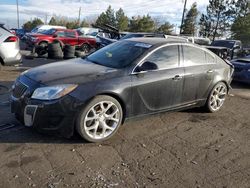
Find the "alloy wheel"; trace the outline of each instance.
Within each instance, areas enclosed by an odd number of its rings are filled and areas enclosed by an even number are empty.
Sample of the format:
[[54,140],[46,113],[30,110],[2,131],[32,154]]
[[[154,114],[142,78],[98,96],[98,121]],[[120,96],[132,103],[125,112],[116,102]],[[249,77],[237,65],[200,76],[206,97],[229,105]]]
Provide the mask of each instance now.
[[109,101],[101,101],[92,106],[88,112],[87,112],[85,117],[84,120],[84,129],[87,135],[91,138],[97,140],[104,139],[111,135],[116,129],[119,125],[119,124],[121,117],[121,113],[118,107],[113,102]]
[[213,90],[210,97],[209,104],[211,108],[213,111],[217,111],[221,108],[224,103],[227,93],[227,88],[225,84],[222,83],[217,85],[216,86]]

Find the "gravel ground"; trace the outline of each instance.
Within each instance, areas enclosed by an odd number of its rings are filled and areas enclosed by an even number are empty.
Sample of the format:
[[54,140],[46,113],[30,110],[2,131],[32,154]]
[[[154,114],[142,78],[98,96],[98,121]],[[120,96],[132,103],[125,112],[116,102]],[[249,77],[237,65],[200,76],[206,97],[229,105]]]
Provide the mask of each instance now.
[[[53,136],[41,135],[30,129],[24,127],[18,123],[10,112],[10,108],[8,104],[8,94],[3,94],[7,89],[0,86],[0,143],[0,176],[1,188],[9,188],[46,187],[50,188],[63,187],[171,187],[198,187],[211,187],[226,188],[231,187],[250,188],[250,86],[239,84],[233,84],[233,90],[227,99],[224,107],[218,113],[210,114],[204,113],[199,109],[190,110],[181,112],[164,113],[127,122],[120,129],[116,135],[108,141],[101,144],[94,144],[86,143],[77,135],[70,139],[66,139]],[[18,68],[5,67],[0,73],[0,85],[10,87],[14,79],[25,69],[49,62],[44,59],[36,59],[34,60],[25,60],[22,66]]]

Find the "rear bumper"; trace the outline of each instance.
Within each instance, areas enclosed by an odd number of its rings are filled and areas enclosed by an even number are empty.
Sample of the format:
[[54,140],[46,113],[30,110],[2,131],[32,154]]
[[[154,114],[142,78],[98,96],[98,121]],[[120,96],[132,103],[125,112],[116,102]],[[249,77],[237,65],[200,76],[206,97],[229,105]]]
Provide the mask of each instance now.
[[4,61],[4,65],[9,66],[20,64],[22,61],[22,56],[20,52],[18,52],[15,57],[12,57],[6,58],[2,61]]
[[58,134],[64,137],[68,138],[72,136],[74,132],[74,125],[78,114],[81,109],[78,102],[71,96],[66,96],[61,99],[56,100],[52,101],[44,101],[29,99],[24,99],[20,100],[15,98],[12,95],[11,100],[11,111],[17,115],[19,120],[26,126],[34,128],[40,132],[48,134]]

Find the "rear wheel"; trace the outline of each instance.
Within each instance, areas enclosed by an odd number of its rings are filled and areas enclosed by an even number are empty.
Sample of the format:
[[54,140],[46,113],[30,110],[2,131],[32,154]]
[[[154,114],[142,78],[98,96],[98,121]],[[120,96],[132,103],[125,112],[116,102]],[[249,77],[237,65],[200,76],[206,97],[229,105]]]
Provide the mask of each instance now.
[[100,142],[108,139],[114,135],[117,131],[122,122],[123,112],[121,106],[117,100],[109,96],[108,96],[102,95],[104,96],[98,96],[93,99],[83,110],[80,114],[77,121],[76,128],[79,134],[86,140],[90,142]]
[[90,46],[87,44],[83,44],[80,48],[80,50],[86,53],[89,53],[90,49]]
[[224,103],[228,90],[228,89],[225,83],[221,82],[215,85],[215,86],[212,90],[207,100],[206,107],[206,109],[210,112],[216,112],[220,110]]

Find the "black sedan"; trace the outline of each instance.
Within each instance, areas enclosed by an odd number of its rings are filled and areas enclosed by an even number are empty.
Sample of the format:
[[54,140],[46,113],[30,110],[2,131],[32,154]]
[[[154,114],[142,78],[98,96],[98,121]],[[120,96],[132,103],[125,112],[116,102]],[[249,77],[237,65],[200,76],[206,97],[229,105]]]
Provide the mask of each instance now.
[[46,65],[31,69],[21,74],[13,86],[12,97],[12,113],[27,126],[33,127],[42,132],[55,132],[67,137],[72,136],[75,129],[86,140],[92,142],[104,141],[114,135],[124,120],[135,117],[167,111],[184,109],[203,106],[210,112],[216,112],[221,108],[227,95],[233,72],[232,66],[205,48],[184,42],[157,38],[136,38],[117,42],[95,52],[84,59],[75,59]]

